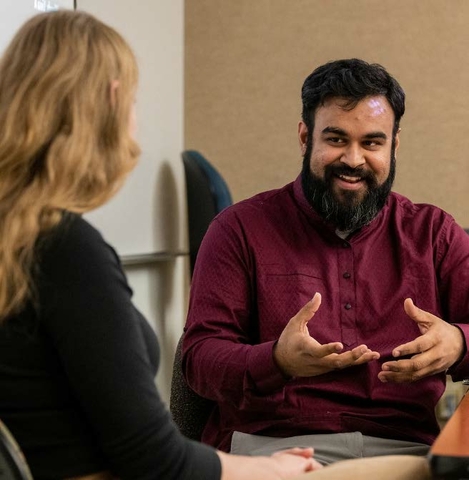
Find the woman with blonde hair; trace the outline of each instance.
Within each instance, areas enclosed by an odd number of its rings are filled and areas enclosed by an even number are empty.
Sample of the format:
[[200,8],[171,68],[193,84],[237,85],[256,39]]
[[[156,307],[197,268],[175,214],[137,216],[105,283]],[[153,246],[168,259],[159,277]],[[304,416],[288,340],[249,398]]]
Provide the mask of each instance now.
[[154,379],[158,365],[158,345],[152,329],[131,302],[131,292],[115,252],[80,215],[104,203],[115,193],[137,161],[139,149],[133,137],[134,123],[133,103],[137,80],[137,66],[131,49],[116,31],[86,13],[65,10],[36,15],[19,30],[0,61],[0,417],[16,438],[36,479],[65,478],[195,480],[281,479],[317,468],[310,449],[296,449],[269,457],[234,457],[186,439],[176,429],[155,388]]

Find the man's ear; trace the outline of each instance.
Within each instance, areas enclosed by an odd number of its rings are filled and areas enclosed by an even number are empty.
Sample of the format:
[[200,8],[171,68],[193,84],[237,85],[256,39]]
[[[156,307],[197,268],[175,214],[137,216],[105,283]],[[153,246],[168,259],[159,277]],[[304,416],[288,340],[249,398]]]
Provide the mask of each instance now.
[[298,138],[301,152],[303,156],[305,155],[307,146],[308,136],[308,128],[304,122],[300,121],[298,125]]
[[400,143],[400,139],[399,135],[401,131],[401,128],[399,128],[395,136],[395,143],[394,141],[395,147],[395,154],[397,153]]
[[109,91],[110,93],[110,100],[111,106],[115,106],[117,102],[117,90],[119,86],[119,81],[117,80],[112,80],[110,83]]

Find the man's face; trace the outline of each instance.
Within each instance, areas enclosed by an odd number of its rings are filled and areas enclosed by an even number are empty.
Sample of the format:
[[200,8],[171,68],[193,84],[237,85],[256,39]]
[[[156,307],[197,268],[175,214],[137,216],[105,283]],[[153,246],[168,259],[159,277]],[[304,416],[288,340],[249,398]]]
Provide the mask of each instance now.
[[326,219],[334,223],[339,230],[354,230],[371,221],[383,207],[391,189],[395,173],[395,160],[394,156],[399,144],[398,134],[393,139],[394,113],[385,96],[372,96],[360,101],[351,109],[343,98],[332,98],[316,110],[312,139],[308,134],[308,129],[302,121],[299,125],[299,137],[304,159],[302,175],[303,187],[306,197],[315,210]]

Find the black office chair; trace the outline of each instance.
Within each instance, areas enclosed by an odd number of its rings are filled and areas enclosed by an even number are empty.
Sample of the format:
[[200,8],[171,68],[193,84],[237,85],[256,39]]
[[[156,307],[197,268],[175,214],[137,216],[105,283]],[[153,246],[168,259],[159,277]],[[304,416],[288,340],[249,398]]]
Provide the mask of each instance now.
[[188,438],[198,441],[201,441],[202,432],[215,405],[213,401],[200,396],[193,391],[187,384],[182,369],[182,346],[183,336],[182,334],[177,346],[174,360],[171,384],[170,401],[170,410],[172,417],[182,434]]
[[[182,152],[186,181],[186,187],[188,210],[189,236],[191,273],[192,274],[200,244],[210,223],[215,216],[225,208],[232,204],[232,198],[228,187],[225,181],[218,171],[199,152],[192,150]],[[181,349],[183,336],[181,336],[176,349],[173,367],[170,398],[170,409],[173,419],[181,431],[186,437],[196,440],[200,440],[203,429],[214,406],[214,402],[199,396],[187,386],[182,370],[182,360]]]
[[32,476],[23,454],[19,446],[6,426],[0,420],[0,480],[33,480]]
[[230,191],[225,181],[221,175],[202,154],[194,150],[187,150],[182,153],[186,183],[186,189],[188,212],[189,234],[189,244],[191,267],[191,274],[192,274],[196,258],[201,242],[210,223],[215,216],[225,208],[233,203]]

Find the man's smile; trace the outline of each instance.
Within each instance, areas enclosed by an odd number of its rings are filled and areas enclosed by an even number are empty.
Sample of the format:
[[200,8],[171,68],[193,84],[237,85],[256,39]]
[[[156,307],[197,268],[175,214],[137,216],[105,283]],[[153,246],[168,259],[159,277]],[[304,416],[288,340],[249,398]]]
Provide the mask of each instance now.
[[335,183],[341,188],[348,189],[357,189],[363,186],[363,183],[365,183],[365,180],[361,177],[356,176],[338,175],[334,175],[334,178],[337,179]]

